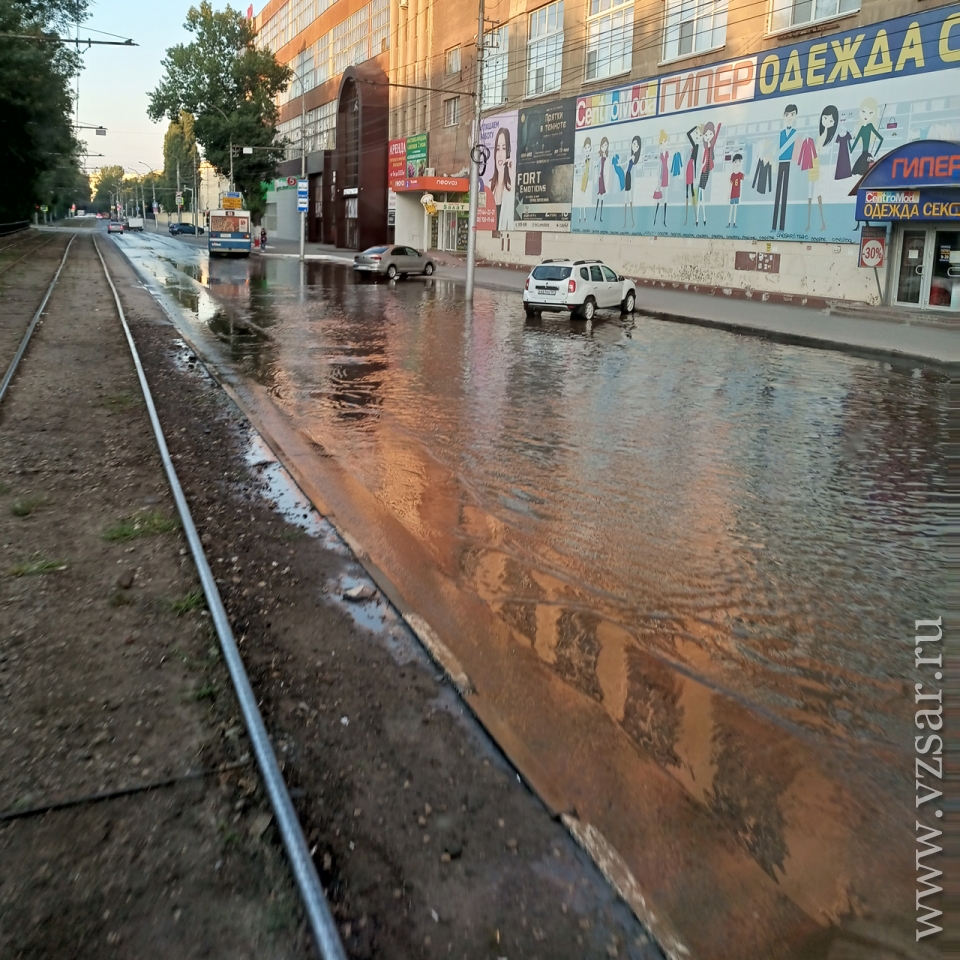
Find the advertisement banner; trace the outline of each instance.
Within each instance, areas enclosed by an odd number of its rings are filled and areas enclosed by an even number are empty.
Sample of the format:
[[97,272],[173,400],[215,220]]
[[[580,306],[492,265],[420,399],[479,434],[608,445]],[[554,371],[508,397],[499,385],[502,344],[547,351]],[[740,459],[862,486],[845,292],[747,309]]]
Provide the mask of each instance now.
[[428,158],[428,133],[421,133],[406,139],[405,151],[407,179],[412,179],[425,176]]
[[[895,148],[920,140],[960,141],[960,6],[956,4],[805,41],[785,48],[660,79],[657,114],[627,121],[621,118],[640,109],[601,99],[599,105],[578,100],[571,231],[579,233],[858,243],[863,219],[876,219],[877,200],[866,210],[865,190],[860,200],[850,194],[868,168]],[[930,206],[900,201],[888,204],[883,219],[949,219],[956,209],[949,196],[925,196]],[[897,182],[910,183],[908,157]],[[949,156],[942,164],[950,177]],[[611,120],[596,126],[597,116]]]
[[403,189],[405,185],[406,175],[406,139],[401,138],[389,141],[388,146],[388,188],[392,190]]
[[481,164],[479,204],[477,219],[477,230],[498,233],[513,230],[516,188],[517,111],[485,118],[481,122],[480,140],[489,152],[486,161]]
[[576,98],[570,98],[556,102],[524,108],[518,114],[518,145],[515,220],[517,229],[543,231],[569,232],[573,188]]

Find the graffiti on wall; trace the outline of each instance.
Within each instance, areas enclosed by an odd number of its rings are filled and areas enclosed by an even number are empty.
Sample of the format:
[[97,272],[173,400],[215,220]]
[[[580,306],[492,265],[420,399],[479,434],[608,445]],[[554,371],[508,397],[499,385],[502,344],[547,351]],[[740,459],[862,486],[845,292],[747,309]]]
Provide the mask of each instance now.
[[[875,24],[724,63],[714,64],[576,100],[571,231],[584,233],[855,242],[860,234],[855,198],[849,194],[871,163],[894,147],[919,139],[960,140],[960,6],[951,6]],[[936,79],[929,74],[950,70]]]

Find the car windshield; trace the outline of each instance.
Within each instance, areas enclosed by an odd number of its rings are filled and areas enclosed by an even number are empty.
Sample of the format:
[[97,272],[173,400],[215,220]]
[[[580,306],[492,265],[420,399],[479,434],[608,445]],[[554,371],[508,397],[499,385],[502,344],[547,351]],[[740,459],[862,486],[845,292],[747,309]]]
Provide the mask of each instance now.
[[364,252],[365,255],[376,254],[381,254],[385,252],[388,248],[387,246],[376,246],[366,249]]
[[572,272],[570,266],[548,265],[538,265],[533,272],[533,277],[535,280],[550,281],[560,281],[568,278]]

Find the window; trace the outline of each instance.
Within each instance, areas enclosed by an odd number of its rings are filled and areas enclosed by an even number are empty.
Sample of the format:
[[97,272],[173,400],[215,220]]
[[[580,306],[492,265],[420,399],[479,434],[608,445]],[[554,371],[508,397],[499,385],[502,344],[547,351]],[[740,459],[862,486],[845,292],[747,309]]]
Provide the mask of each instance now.
[[727,20],[727,0],[668,0],[665,25],[663,59],[670,60],[724,46]]
[[447,127],[458,126],[460,117],[460,97],[455,97],[444,101],[444,125]]
[[860,10],[860,0],[773,0],[770,23],[770,31],[774,32],[835,17]]
[[591,282],[603,282],[603,276],[601,270],[599,266],[594,265],[590,267],[590,274]]
[[604,265],[601,269],[602,269],[603,275],[606,282],[612,282],[610,283],[618,282],[618,278],[616,274],[608,267]]
[[535,280],[548,281],[561,281],[570,277],[571,273],[571,267],[567,266],[539,265],[533,269],[532,275]]
[[461,47],[456,47],[446,51],[445,59],[446,63],[445,71],[448,76],[461,73]]
[[596,80],[631,71],[632,62],[634,0],[589,0],[587,26],[586,81]]
[[490,31],[484,35],[483,66],[483,94],[482,107],[485,109],[505,103],[507,99],[508,37],[508,26],[503,26],[495,30]]
[[527,59],[528,59],[526,92],[527,96],[534,96],[559,89],[561,85],[563,40],[563,0],[556,1],[531,13],[529,19]]

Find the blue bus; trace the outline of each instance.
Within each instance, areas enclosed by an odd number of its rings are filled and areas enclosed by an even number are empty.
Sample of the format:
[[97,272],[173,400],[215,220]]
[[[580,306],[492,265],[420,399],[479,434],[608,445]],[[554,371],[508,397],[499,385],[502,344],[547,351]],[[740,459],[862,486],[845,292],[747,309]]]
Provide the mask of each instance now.
[[219,255],[237,255],[249,257],[252,247],[252,223],[249,211],[241,210],[221,210],[211,211],[210,215],[208,235],[208,251],[210,256]]

